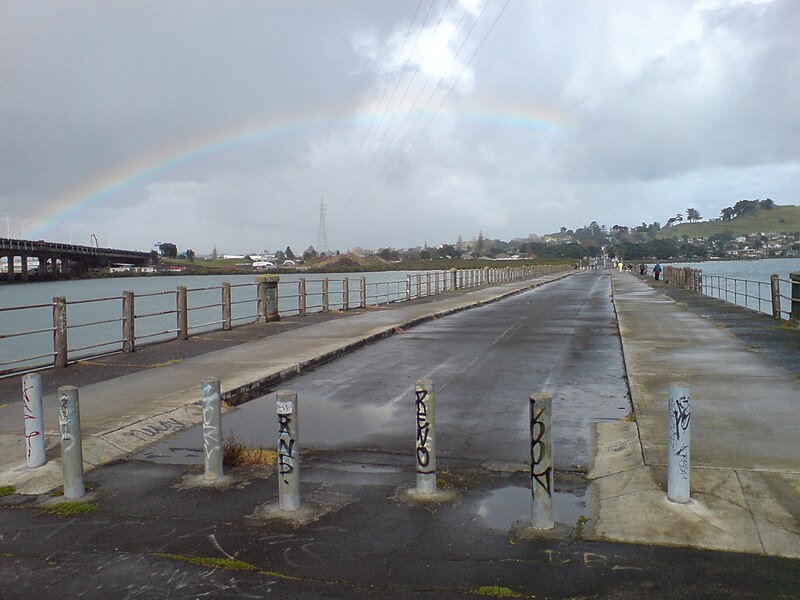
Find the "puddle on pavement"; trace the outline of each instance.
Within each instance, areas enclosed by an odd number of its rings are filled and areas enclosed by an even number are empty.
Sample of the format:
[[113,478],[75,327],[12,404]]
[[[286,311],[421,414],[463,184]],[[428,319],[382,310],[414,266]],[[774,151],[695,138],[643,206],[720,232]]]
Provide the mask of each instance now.
[[[480,520],[488,528],[499,531],[507,531],[517,522],[530,522],[531,514],[531,492],[529,487],[508,486],[493,491],[478,503],[476,511],[477,515],[476,520]],[[588,498],[585,485],[578,489],[564,489],[554,492],[552,502],[554,521],[574,528],[577,519],[582,515],[589,516]]]
[[361,463],[336,463],[322,462],[315,465],[313,469],[306,471],[303,476],[304,481],[330,485],[332,481],[340,485],[364,486],[373,485],[397,485],[398,475],[402,479],[407,477],[405,471],[396,467],[381,465],[373,465]]

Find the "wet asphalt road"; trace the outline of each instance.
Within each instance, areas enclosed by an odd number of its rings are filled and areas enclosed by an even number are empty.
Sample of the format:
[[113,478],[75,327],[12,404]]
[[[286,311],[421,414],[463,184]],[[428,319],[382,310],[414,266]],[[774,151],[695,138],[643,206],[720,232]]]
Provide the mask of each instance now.
[[[229,470],[225,489],[188,484],[202,478],[200,428],[186,432],[130,459],[99,468],[88,475],[97,512],[62,518],[35,509],[43,499],[13,495],[0,500],[0,598],[89,598],[479,598],[503,593],[520,598],[793,598],[800,587],[800,562],[768,557],[582,540],[575,516],[586,512],[584,481],[574,472],[585,467],[590,421],[621,417],[630,410],[606,272],[588,272],[503,301],[427,323],[358,351],[287,383],[300,396],[301,489],[304,505],[326,507],[327,513],[301,525],[259,516],[262,507],[275,504],[277,484],[273,466]],[[554,395],[557,535],[533,540],[522,534],[528,508],[528,395],[543,389]],[[415,380],[428,376],[437,383],[440,487],[455,494],[455,499],[435,507],[403,501],[403,489],[413,486],[415,423],[413,388]],[[274,393],[225,414],[224,431],[251,445],[275,446],[277,430]]]
[[[353,353],[286,383],[278,389],[292,389],[298,393],[300,412],[300,442],[304,448],[325,449],[353,448],[402,453],[413,449],[415,434],[414,384],[417,379],[432,379],[436,386],[437,454],[445,467],[448,458],[467,459],[495,464],[526,465],[529,461],[528,398],[532,392],[545,391],[553,395],[554,462],[557,470],[584,471],[587,465],[589,429],[592,421],[622,418],[631,410],[612,304],[609,275],[600,271],[588,271],[503,301],[423,324]],[[225,415],[223,422],[224,437],[234,436],[250,446],[275,446],[275,399],[272,393]],[[163,455],[165,462],[179,460],[183,452],[169,449],[202,449],[201,431],[197,429],[155,446],[143,456]],[[197,452],[188,452],[193,462]]]

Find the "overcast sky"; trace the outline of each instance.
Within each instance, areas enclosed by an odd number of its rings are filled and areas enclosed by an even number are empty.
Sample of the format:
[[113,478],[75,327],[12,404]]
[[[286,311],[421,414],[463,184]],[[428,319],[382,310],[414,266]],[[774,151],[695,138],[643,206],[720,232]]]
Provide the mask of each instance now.
[[88,244],[93,233],[102,245],[148,250],[163,240],[204,255],[213,248],[230,253],[317,246],[320,199],[327,204],[327,235],[330,249],[409,247],[483,236],[505,239],[598,223],[608,225],[662,222],[691,206],[708,219],[739,200],[770,197],[779,204],[800,204],[800,3],[795,0],[679,0],[657,1],[486,0],[74,1],[3,0],[0,4],[0,236],[24,237]]

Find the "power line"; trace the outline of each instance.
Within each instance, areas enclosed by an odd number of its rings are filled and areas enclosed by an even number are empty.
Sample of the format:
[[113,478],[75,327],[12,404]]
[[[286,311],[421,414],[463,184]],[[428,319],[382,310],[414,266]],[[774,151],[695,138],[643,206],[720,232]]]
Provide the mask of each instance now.
[[[383,179],[384,183],[392,178],[399,168],[404,162],[423,135],[467,70],[471,63],[508,6],[511,0],[507,0],[465,64],[459,75],[453,82],[437,107],[419,132],[411,145],[395,165],[391,172]],[[462,41],[450,64],[445,72],[449,71],[477,27],[491,0],[486,0],[478,16],[467,34]],[[445,78],[442,76],[413,123],[409,128],[398,146],[402,145],[411,134],[418,121],[427,109]],[[382,184],[378,180],[369,189]],[[390,157],[384,166],[388,166]]]
[[387,182],[394,175],[400,166],[405,160],[416,145],[436,115],[449,97],[454,88],[460,81],[469,66],[505,11],[511,0],[506,0],[505,4],[478,45],[458,77],[450,87],[447,93],[409,148],[387,177]]
[[[469,31],[461,42],[460,46],[448,65],[445,73],[449,71],[469,38],[470,38],[488,5],[491,0],[486,0],[482,9]],[[360,195],[368,169],[364,169],[358,183],[347,198],[345,205],[346,206],[352,201]],[[446,77],[442,76],[432,91],[424,106],[426,108]],[[415,98],[412,108],[417,105],[418,100],[426,88],[432,77],[430,73],[427,79]],[[419,120],[421,113],[418,112],[417,116],[412,124],[408,129],[402,141],[406,140]],[[465,9],[461,16],[455,29],[454,34],[459,31],[464,20],[469,11]],[[449,7],[450,1],[449,0],[437,23],[436,29],[438,30],[447,8]],[[389,150],[383,150],[387,156],[386,163],[392,158]],[[395,140],[400,137],[400,130],[398,130]],[[369,166],[374,167],[376,162],[373,160]],[[368,184],[370,188],[374,187],[375,182]],[[392,142],[389,146],[394,146],[396,142]],[[372,169],[375,171],[380,171],[380,169]]]
[[397,78],[389,100],[382,114],[377,128],[367,148],[368,154],[371,149],[372,154],[360,171],[355,180],[353,193],[360,188],[364,179],[371,170],[380,149],[380,144],[385,138],[386,132],[381,138],[376,146],[375,142],[383,127],[386,116],[394,102],[400,82],[402,81],[404,73],[411,57],[418,44],[420,36],[426,25],[432,9],[436,0],[432,0],[429,6],[412,48],[407,56],[400,73]]
[[[414,14],[405,35],[400,51],[397,55],[383,90],[376,112],[380,112],[387,91],[392,80],[393,80],[409,37],[412,30],[421,6],[423,0],[419,0]],[[371,119],[369,128],[366,135],[362,140],[362,142],[351,165],[350,171],[345,181],[350,181],[357,167],[363,159],[361,156],[368,142],[371,142],[373,131],[376,121]]]

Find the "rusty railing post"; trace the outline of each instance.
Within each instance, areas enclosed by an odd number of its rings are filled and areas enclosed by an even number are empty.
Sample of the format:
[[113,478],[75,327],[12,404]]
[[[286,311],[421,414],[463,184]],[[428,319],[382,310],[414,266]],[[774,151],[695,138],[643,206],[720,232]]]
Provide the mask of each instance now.
[[122,304],[122,317],[123,339],[123,353],[135,352],[135,296],[133,291],[123,291]]
[[232,330],[232,301],[231,286],[230,282],[222,282],[222,318],[223,322],[222,327],[223,330]]
[[188,339],[188,292],[186,286],[178,286],[176,299],[178,339],[184,341]]
[[54,366],[58,368],[63,368],[67,366],[68,361],[67,306],[65,297],[53,297],[53,316],[54,338]]

